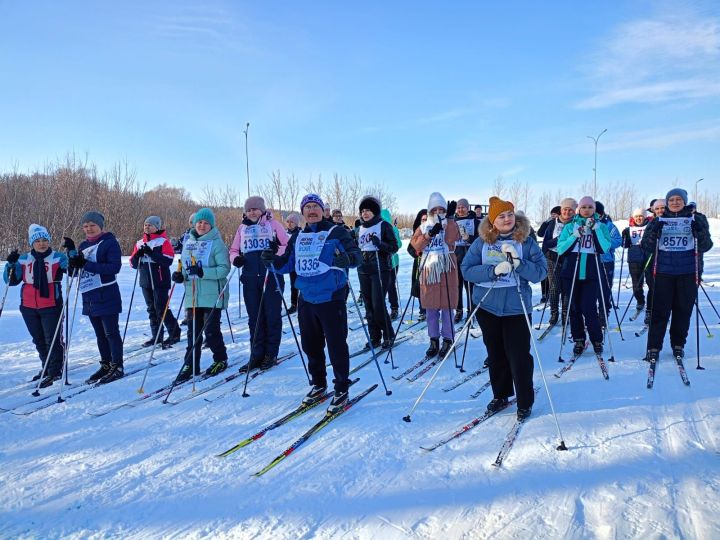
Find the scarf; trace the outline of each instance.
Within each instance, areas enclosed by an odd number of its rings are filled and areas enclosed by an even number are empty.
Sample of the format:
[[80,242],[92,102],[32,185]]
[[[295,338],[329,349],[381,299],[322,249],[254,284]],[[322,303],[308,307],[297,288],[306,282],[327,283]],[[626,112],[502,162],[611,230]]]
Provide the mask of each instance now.
[[47,273],[45,270],[45,258],[52,253],[52,249],[50,247],[45,253],[39,253],[32,248],[31,253],[35,261],[33,269],[33,287],[39,291],[42,298],[49,298],[50,294]]
[[[456,266],[449,250],[449,246],[444,241],[444,237],[447,221],[443,216],[442,222],[443,227],[442,236],[444,249],[440,250],[429,249],[429,245],[423,252],[424,261],[423,270],[420,278],[420,282],[425,285],[437,284],[441,282],[442,274],[447,272],[456,271]],[[430,214],[422,227],[424,232],[433,227],[438,221],[438,216],[434,214]]]

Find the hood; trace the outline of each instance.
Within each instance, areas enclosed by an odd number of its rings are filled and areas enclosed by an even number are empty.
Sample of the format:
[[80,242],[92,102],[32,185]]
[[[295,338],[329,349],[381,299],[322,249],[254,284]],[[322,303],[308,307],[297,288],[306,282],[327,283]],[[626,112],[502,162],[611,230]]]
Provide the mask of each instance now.
[[392,218],[389,210],[385,208],[383,208],[380,213],[382,219],[392,225]]
[[[523,243],[527,239],[530,234],[530,222],[528,218],[524,216],[520,216],[516,214],[516,224],[512,234],[513,240]],[[494,229],[490,222],[488,217],[483,218],[483,219],[478,227],[478,234],[483,241],[487,243],[494,243],[497,239],[499,235],[498,231]]]

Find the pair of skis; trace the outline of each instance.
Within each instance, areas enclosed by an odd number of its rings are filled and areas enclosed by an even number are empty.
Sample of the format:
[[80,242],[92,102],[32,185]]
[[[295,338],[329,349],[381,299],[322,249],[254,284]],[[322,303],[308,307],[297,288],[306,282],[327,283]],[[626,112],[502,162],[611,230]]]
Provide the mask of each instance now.
[[[674,355],[674,358],[679,371],[679,374],[684,385],[689,386],[690,382],[684,365],[684,361],[682,355]],[[651,360],[649,369],[648,374],[646,386],[648,389],[652,389],[654,384],[655,375],[657,363],[657,360]]]
[[[589,342],[586,340],[583,351],[578,354],[573,353],[573,355],[570,359],[566,360],[559,358],[559,362],[565,362],[565,365],[553,375],[557,378],[560,378],[565,373],[571,369],[579,357],[582,356],[589,346]],[[607,366],[602,354],[595,353],[596,358],[602,375],[605,380],[609,380],[609,374]],[[610,361],[614,361],[611,357]]]

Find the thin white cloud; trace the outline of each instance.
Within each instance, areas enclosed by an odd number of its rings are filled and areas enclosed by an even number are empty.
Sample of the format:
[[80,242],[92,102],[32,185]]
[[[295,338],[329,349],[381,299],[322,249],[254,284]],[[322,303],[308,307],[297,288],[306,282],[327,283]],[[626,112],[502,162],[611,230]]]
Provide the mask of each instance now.
[[603,144],[603,150],[609,151],[635,149],[663,149],[676,145],[691,142],[707,142],[720,140],[720,119],[713,123],[693,126],[685,126],[675,129],[658,129],[637,131],[621,134],[616,139]]
[[621,25],[599,48],[588,60],[586,85],[597,90],[595,94],[576,103],[576,108],[602,108],[624,103],[654,103],[666,101],[705,98],[720,96],[720,20],[716,17],[702,16],[682,5],[673,12],[665,12],[652,19],[637,20]]

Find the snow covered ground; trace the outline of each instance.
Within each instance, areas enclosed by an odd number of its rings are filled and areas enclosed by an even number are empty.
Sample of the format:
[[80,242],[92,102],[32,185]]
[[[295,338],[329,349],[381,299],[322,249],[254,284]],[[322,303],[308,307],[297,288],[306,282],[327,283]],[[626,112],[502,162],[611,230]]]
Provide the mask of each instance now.
[[[715,338],[708,338],[701,324],[700,341],[704,371],[696,370],[695,328],[690,329],[686,362],[692,386],[684,386],[666,349],[659,363],[653,390],[646,389],[645,337],[635,338],[641,322],[623,323],[624,342],[616,330],[611,335],[617,362],[609,364],[610,380],[604,381],[593,355],[586,355],[560,379],[554,378],[560,344],[557,331],[539,344],[540,352],[568,452],[556,451],[559,438],[544,388],[539,392],[534,411],[501,469],[491,466],[516,413],[513,407],[431,454],[421,449],[481,414],[492,393],[488,390],[475,399],[468,397],[488,379],[486,373],[447,393],[441,389],[462,376],[449,359],[409,423],[402,421],[432,373],[414,383],[393,381],[389,365],[381,365],[392,395],[377,389],[264,476],[251,477],[323,415],[322,405],[224,459],[215,456],[297,405],[308,385],[298,356],[251,381],[247,399],[238,390],[211,403],[206,401],[236,382],[173,406],[151,401],[97,418],[87,414],[137,397],[141,372],[26,416],[0,413],[0,538],[406,538],[720,538],[720,324],[705,296],[701,294],[700,308]],[[16,390],[40,365],[17,309],[19,289],[11,290],[0,323],[0,408],[30,400],[29,391]],[[71,382],[83,381],[97,366],[93,331],[79,312],[71,350]],[[231,345],[226,322],[222,325],[233,365],[247,360],[247,325],[238,321],[237,284],[233,282],[230,313],[237,343]],[[181,346],[155,355],[161,364],[149,370],[146,392],[170,382],[181,365]],[[428,341],[422,331],[394,351],[394,361],[402,370],[421,358]],[[128,351],[149,337],[142,300],[136,295],[126,345]],[[705,257],[705,280],[720,284],[720,221],[712,220],[715,248]],[[466,361],[468,372],[478,368],[486,356],[481,338],[470,339]],[[380,379],[373,363],[360,371],[354,395]],[[402,249],[401,303],[407,299],[411,261]],[[133,271],[126,265],[119,279],[127,305],[133,283]],[[350,333],[351,351],[366,341],[361,329]],[[126,369],[146,364],[146,354],[127,358]],[[720,308],[720,288],[705,287],[715,306]],[[287,332],[280,352],[294,350],[293,334]],[[627,304],[631,291],[621,287],[621,308]],[[179,286],[172,304],[177,309],[183,289]],[[183,387],[174,394],[177,399],[191,392]],[[209,354],[203,354],[202,366],[210,365]],[[543,384],[538,367],[535,382]]]

